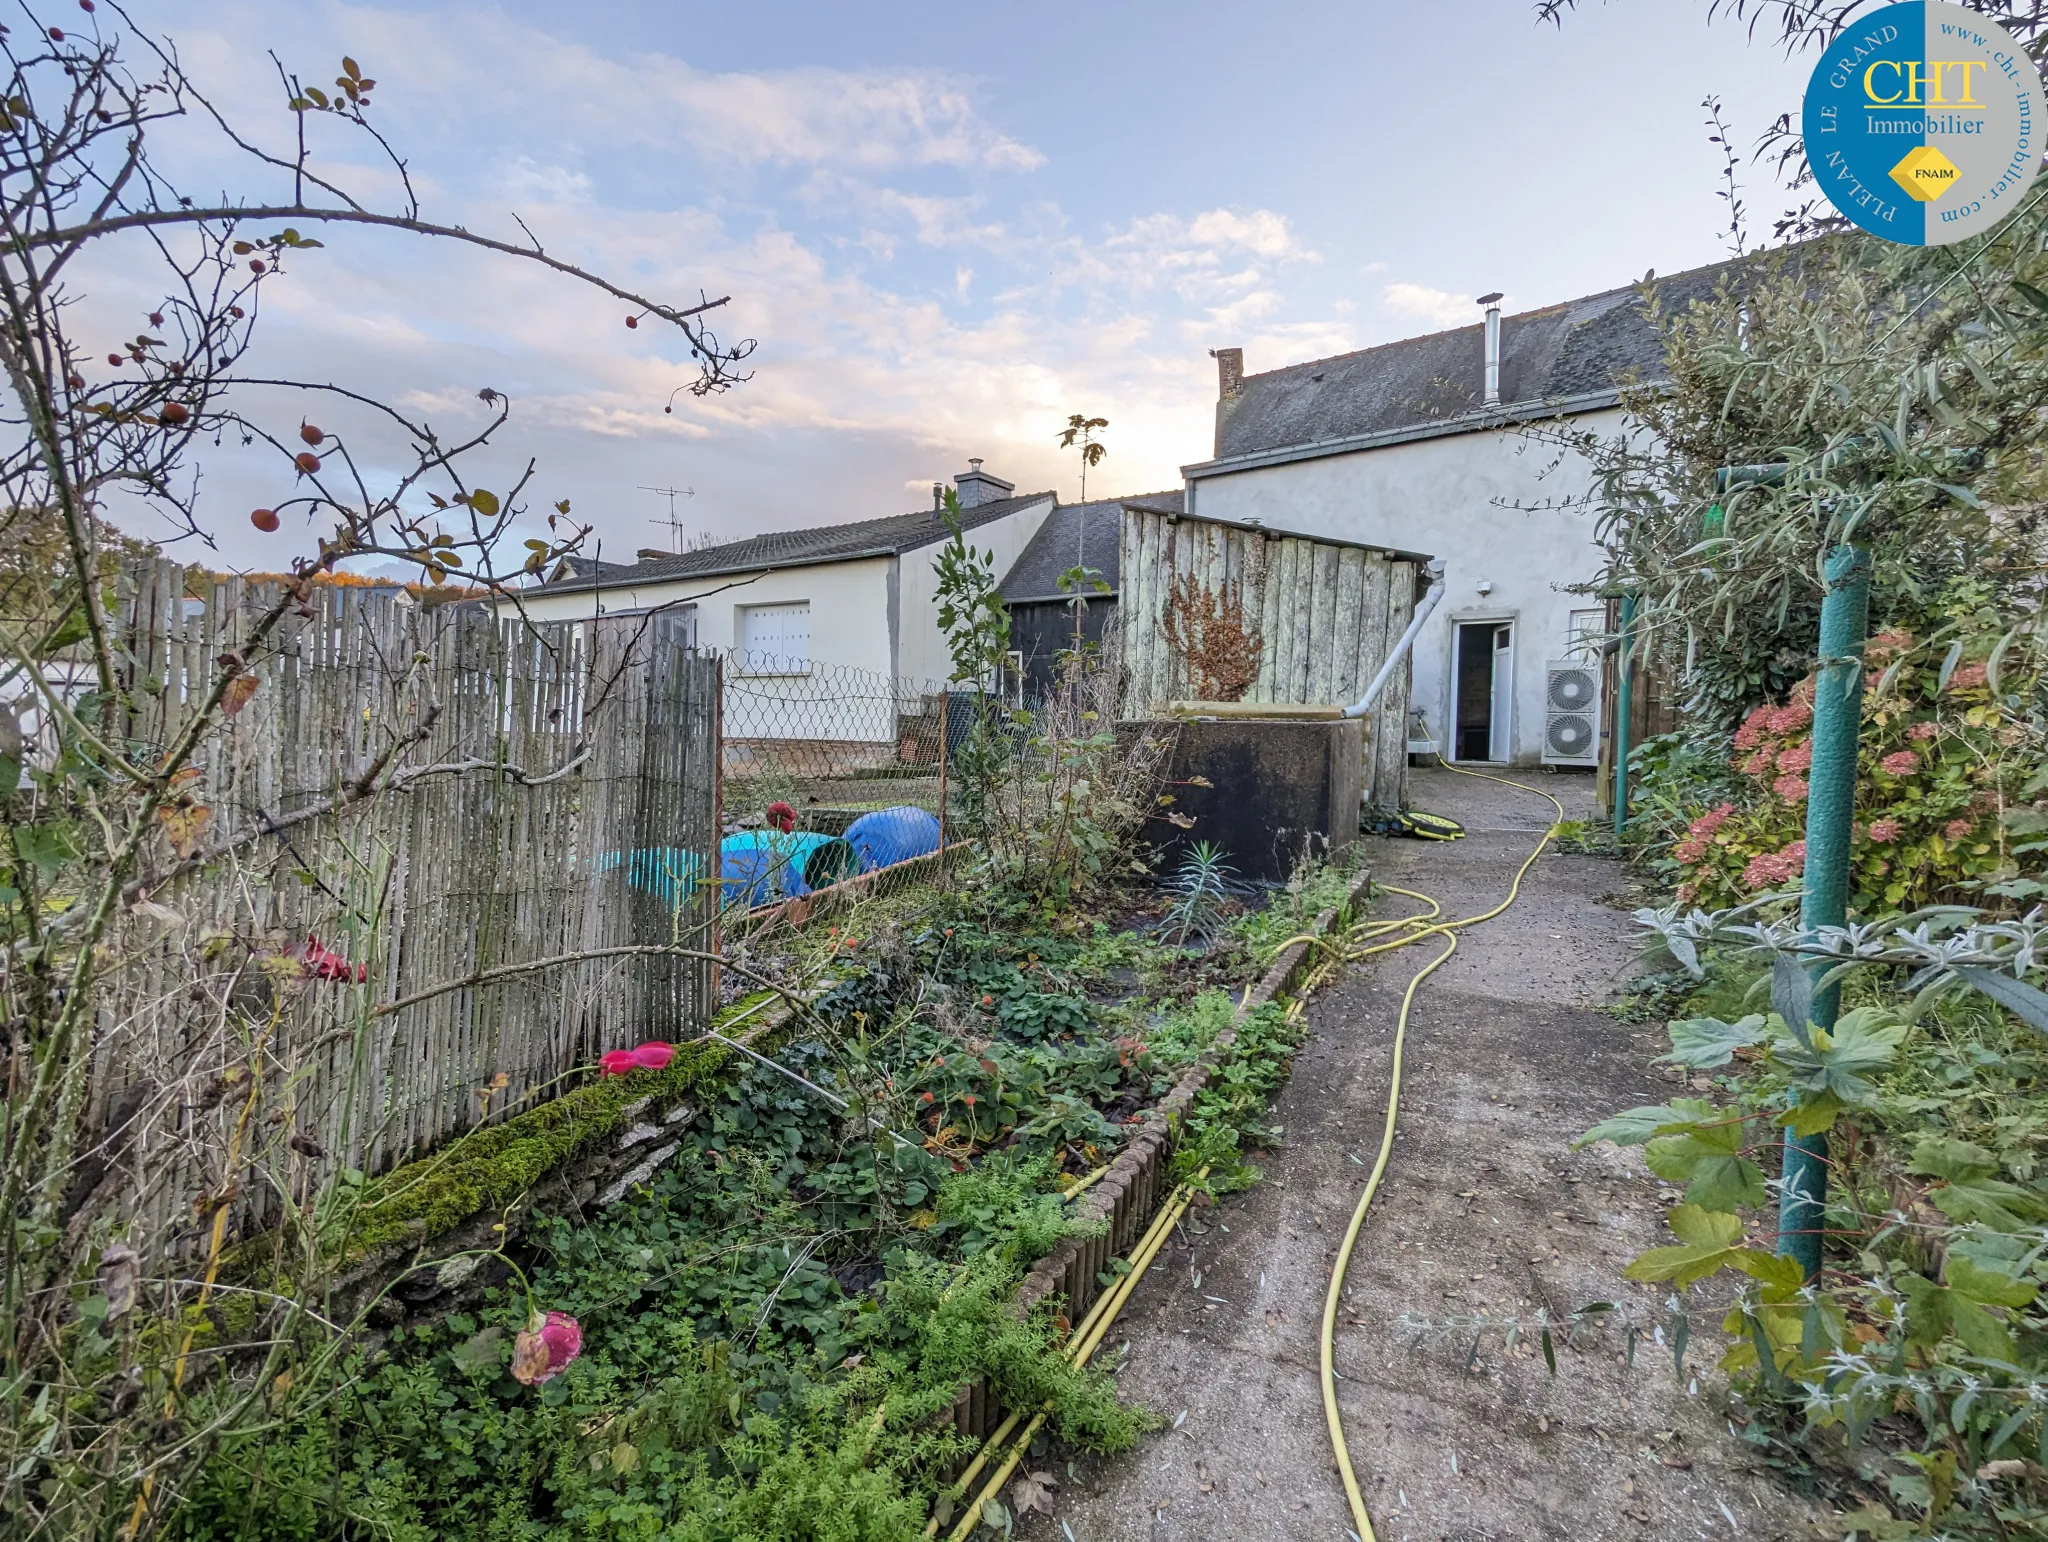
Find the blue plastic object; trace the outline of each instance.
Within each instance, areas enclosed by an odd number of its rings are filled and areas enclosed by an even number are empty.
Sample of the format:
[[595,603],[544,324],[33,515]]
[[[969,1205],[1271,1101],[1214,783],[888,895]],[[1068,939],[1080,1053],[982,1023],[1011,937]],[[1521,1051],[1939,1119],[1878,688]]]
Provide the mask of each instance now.
[[740,832],[721,842],[720,865],[726,905],[753,908],[782,898],[802,896],[859,870],[859,859],[847,840],[814,832],[785,833],[768,830]]
[[937,817],[927,810],[913,806],[898,806],[865,814],[852,822],[844,835],[859,857],[861,871],[865,872],[891,866],[936,851],[940,841],[940,826]]
[[628,853],[610,852],[602,854],[597,861],[597,872],[604,873],[624,867],[630,887],[654,894],[671,909],[690,900],[703,873],[703,860],[698,854],[679,848],[638,848]]

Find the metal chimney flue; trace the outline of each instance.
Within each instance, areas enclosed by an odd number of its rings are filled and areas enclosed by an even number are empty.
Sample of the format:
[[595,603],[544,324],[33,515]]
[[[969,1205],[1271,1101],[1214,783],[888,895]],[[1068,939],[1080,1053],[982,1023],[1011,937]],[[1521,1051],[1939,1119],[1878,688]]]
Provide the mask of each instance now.
[[1484,320],[1484,406],[1497,406],[1500,402],[1501,346],[1501,315],[1499,303],[1504,296],[1499,291],[1479,298],[1478,303],[1485,307]]

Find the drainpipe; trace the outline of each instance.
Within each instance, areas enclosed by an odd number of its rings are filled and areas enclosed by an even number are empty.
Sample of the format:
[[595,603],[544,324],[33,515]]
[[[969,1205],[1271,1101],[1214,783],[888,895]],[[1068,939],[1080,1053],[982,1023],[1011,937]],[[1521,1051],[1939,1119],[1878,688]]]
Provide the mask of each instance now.
[[1628,765],[1632,708],[1632,633],[1639,597],[1631,592],[1622,596],[1619,627],[1619,645],[1617,653],[1617,693],[1614,741],[1614,831],[1617,840],[1624,836],[1627,822],[1628,790]]
[[[1846,544],[1830,553],[1825,570],[1827,585],[1820,619],[1801,916],[1803,930],[1845,925],[1848,878],[1859,743],[1864,644],[1867,633],[1870,563],[1868,549]],[[1778,1253],[1798,1260],[1808,1281],[1820,1271],[1828,1175],[1826,1133],[1801,1136],[1788,1126],[1784,1134]],[[1832,1029],[1839,1013],[1840,986],[1836,983],[1813,989],[1809,1020],[1815,1028]],[[1807,971],[1816,981],[1828,971],[1826,961],[1815,960]],[[1804,1025],[1787,1025],[1804,1040],[1809,1034]]]
[[1359,700],[1343,710],[1342,717],[1347,720],[1362,718],[1371,712],[1396,669],[1407,657],[1423,625],[1440,602],[1444,592],[1444,564],[1437,559],[1426,566],[1428,587],[1421,603],[1415,611],[1406,629]]

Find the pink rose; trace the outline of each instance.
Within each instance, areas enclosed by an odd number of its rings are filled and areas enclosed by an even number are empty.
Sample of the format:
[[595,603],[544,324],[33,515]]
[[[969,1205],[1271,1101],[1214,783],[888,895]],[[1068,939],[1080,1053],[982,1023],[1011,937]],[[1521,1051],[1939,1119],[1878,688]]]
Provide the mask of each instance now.
[[1888,844],[1897,840],[1903,828],[1897,818],[1885,817],[1872,822],[1868,830],[1869,837],[1874,843]]
[[1911,750],[1901,749],[1885,756],[1879,761],[1880,768],[1887,774],[1898,777],[1911,775],[1920,769],[1920,762],[1917,754]]
[[580,1324],[564,1312],[550,1311],[543,1315],[536,1312],[525,1329],[515,1337],[511,1368],[514,1378],[527,1385],[539,1385],[556,1376],[580,1355],[582,1344]]
[[1773,783],[1773,793],[1788,802],[1802,802],[1808,797],[1808,784],[1805,778],[1792,774],[1779,776]]

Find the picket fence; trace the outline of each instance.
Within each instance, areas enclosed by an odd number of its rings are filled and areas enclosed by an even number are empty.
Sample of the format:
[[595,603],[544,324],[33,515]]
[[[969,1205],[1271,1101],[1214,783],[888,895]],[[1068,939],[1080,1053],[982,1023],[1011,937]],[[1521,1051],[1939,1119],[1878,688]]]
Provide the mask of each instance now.
[[639,617],[523,625],[473,605],[426,606],[399,589],[317,584],[260,646],[248,643],[254,621],[280,600],[279,584],[218,577],[159,561],[133,568],[122,583],[119,639],[129,706],[112,726],[140,755],[173,743],[231,652],[243,655],[257,688],[204,746],[144,865],[161,879],[119,922],[96,1023],[85,1184],[129,1218],[131,1236],[161,1255],[192,1252],[226,1203],[238,1232],[270,1223],[282,1207],[344,1178],[386,1170],[475,1126],[553,1096],[606,1049],[692,1036],[712,1011],[717,981],[709,959],[606,951],[666,943],[717,953],[717,889],[708,882],[720,831],[720,664]]

